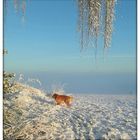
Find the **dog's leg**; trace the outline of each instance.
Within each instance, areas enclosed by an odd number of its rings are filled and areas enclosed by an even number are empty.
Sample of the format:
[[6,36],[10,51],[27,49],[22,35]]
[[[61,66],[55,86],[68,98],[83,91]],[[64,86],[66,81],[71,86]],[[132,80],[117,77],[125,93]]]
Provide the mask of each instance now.
[[66,102],[67,107],[71,107],[71,104],[68,102]]
[[56,105],[60,105],[62,103],[57,102]]

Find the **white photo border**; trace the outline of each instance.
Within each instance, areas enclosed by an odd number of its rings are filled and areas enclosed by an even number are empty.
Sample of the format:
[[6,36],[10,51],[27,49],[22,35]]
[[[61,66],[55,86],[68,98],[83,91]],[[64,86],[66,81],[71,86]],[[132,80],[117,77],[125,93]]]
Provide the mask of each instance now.
[[[3,138],[3,44],[4,46],[3,41],[4,38],[3,33],[3,27],[4,23],[3,18],[3,4],[4,0],[0,0],[0,140],[4,139]],[[139,123],[140,117],[140,103],[139,99],[140,101],[140,96],[138,83],[140,83],[139,67],[140,65],[140,47],[139,49],[140,41],[140,27],[138,25],[140,25],[140,0],[137,0],[137,38],[136,37],[137,45],[137,53],[136,51],[137,57],[137,139],[139,140],[140,138],[140,121]]]

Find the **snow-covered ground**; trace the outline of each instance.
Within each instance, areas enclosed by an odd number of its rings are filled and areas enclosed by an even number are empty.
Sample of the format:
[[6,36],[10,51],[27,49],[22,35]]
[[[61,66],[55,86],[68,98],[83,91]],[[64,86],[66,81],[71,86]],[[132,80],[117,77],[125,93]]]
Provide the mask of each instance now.
[[[80,139],[84,140],[93,139],[136,139],[136,96],[118,95],[74,95],[74,102],[70,108],[63,106],[55,105],[54,101],[51,97],[47,96],[42,92],[36,89],[29,87],[23,87],[21,92],[13,94],[7,94],[4,100],[4,110],[6,111],[8,110],[11,114],[12,119],[8,124],[5,120],[4,127],[4,133],[5,139],[14,139],[16,138],[33,140],[31,139],[40,140],[45,140],[58,139],[62,140],[64,139],[69,140]],[[21,113],[14,114],[14,111],[19,112]],[[15,121],[13,118],[15,114]]]

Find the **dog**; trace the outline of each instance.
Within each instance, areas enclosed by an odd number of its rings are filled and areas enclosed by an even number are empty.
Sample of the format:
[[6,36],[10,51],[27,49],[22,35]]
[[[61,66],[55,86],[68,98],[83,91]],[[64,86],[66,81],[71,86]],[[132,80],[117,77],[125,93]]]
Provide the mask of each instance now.
[[54,93],[52,97],[53,98],[55,99],[57,105],[62,105],[64,102],[66,106],[67,105],[69,107],[70,107],[73,100],[73,97],[72,96],[62,95],[61,95]]

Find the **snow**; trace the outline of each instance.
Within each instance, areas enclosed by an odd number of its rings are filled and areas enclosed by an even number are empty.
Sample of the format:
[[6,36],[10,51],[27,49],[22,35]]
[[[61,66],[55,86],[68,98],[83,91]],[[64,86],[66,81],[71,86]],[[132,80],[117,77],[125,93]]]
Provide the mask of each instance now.
[[4,102],[4,109],[7,109],[9,107],[16,107],[21,110],[22,114],[18,121],[10,123],[12,130],[5,127],[4,131],[4,135],[8,138],[21,138],[41,140],[44,139],[67,139],[65,140],[81,139],[136,139],[136,125],[137,127],[136,120],[136,97],[127,95],[85,95],[74,95],[74,100],[72,106],[70,107],[56,105],[54,100],[51,96],[47,96],[42,92],[36,89],[29,87],[24,87],[22,91],[16,94],[16,99],[13,94],[10,101],[6,100]]

